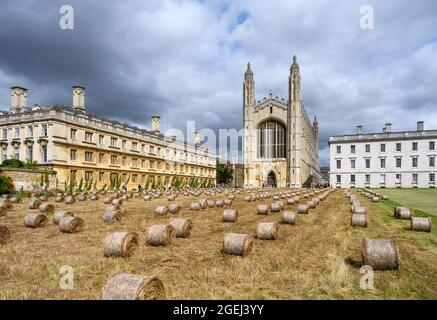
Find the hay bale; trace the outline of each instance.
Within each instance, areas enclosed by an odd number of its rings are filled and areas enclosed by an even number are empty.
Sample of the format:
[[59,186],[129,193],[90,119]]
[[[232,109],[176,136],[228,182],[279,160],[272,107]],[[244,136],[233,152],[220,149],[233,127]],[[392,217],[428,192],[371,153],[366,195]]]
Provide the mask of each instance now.
[[181,209],[181,206],[173,203],[174,204],[170,204],[168,208],[168,212],[171,214],[179,214]]
[[97,195],[92,195],[90,198],[91,201],[97,201],[99,198],[99,196]]
[[206,209],[208,207],[206,199],[199,199],[198,202],[200,205],[201,209]]
[[395,240],[377,239],[363,239],[363,249],[362,254],[363,260],[363,264],[372,266],[374,270],[393,270],[399,268],[399,255],[397,246]]
[[316,201],[312,200],[313,201],[309,201],[307,204],[310,209],[315,209],[316,207]]
[[84,220],[78,217],[68,216],[64,216],[59,222],[59,230],[64,233],[76,233],[82,231],[84,227]]
[[154,211],[155,215],[160,216],[162,216],[167,215],[168,211],[168,207],[166,206],[160,206],[156,207]]
[[75,197],[73,196],[67,196],[65,199],[65,204],[70,205],[75,203],[76,201]]
[[222,200],[216,200],[216,207],[223,207],[224,205],[224,201]]
[[150,227],[147,233],[146,238],[146,243],[153,246],[167,246],[172,244],[175,238],[176,234],[176,232],[173,226],[169,224],[165,225],[163,224],[158,224],[160,225],[155,225]]
[[353,213],[358,214],[364,215],[366,212],[365,208],[361,206],[353,206],[352,211]]
[[174,228],[175,232],[175,236],[178,238],[186,238],[190,237],[193,225],[191,220],[189,219],[175,219],[171,221],[170,225]]
[[390,199],[388,195],[383,195],[382,198],[384,200],[389,200]]
[[59,203],[64,201],[64,197],[62,196],[58,196],[55,198],[55,202],[58,203]]
[[41,204],[41,200],[37,198],[32,198],[29,204],[29,209],[31,209],[35,210],[39,209],[39,208]]
[[169,195],[167,198],[168,202],[169,200],[170,202],[175,200],[175,195]]
[[376,196],[373,196],[372,198],[372,202],[379,202],[380,200],[380,198]]
[[298,214],[307,214],[309,213],[309,209],[308,205],[300,204],[298,207]]
[[49,203],[44,203],[39,206],[39,211],[42,213],[47,213],[51,212],[50,213],[54,212],[55,208],[55,206],[53,204]]
[[38,213],[29,213],[24,219],[24,225],[25,227],[34,228],[38,228],[45,227],[47,224],[48,220],[46,215]]
[[270,208],[271,210],[271,212],[279,212],[281,211],[281,207],[279,203],[277,202],[273,202],[275,203],[272,203]]
[[210,200],[212,199],[208,200],[207,201],[207,205],[210,209],[211,208],[215,207],[215,200]]
[[252,201],[252,197],[250,196],[245,196],[244,199],[245,202],[251,202]]
[[117,207],[121,207],[121,206],[123,203],[123,199],[119,198],[117,199],[113,199],[111,203],[112,205]]
[[296,212],[288,211],[283,212],[282,223],[286,224],[290,224],[294,225],[295,224],[297,220],[297,216],[298,216]]
[[260,204],[259,206],[258,204],[257,210],[257,214],[268,215],[270,212],[270,205],[266,204]]
[[80,194],[77,198],[77,200],[82,202],[87,200],[87,196],[84,194]]
[[367,215],[363,214],[352,214],[351,219],[351,226],[354,226],[367,227],[368,222],[367,217]]
[[225,235],[224,239],[222,252],[228,254],[232,255],[236,255],[245,257],[252,251],[253,245],[253,240],[251,236],[247,234],[229,233]]
[[11,233],[9,229],[5,226],[0,225],[0,244],[5,244],[11,240]]
[[121,210],[114,207],[109,207],[105,209],[103,216],[103,222],[107,224],[115,222],[121,222],[122,213]]
[[429,217],[411,217],[410,222],[410,226],[411,230],[423,232],[431,232],[432,224],[432,219]]
[[225,199],[224,201],[224,205],[229,206],[230,204],[231,206],[233,201],[232,200],[228,198],[229,199]]
[[113,197],[109,196],[111,197],[108,197],[104,198],[104,204],[108,204],[112,203],[113,199]]
[[293,198],[288,198],[287,201],[287,205],[293,205],[295,203],[295,199]]
[[52,218],[52,220],[56,225],[59,224],[60,220],[65,217],[70,216],[74,216],[71,212],[65,211],[59,211],[55,212]]
[[238,210],[232,209],[226,209],[228,210],[224,210],[223,215],[223,222],[236,222],[238,218]]
[[151,200],[151,196],[149,195],[145,195],[147,196],[144,196],[143,200],[146,201],[146,202]]
[[399,218],[397,219],[410,220],[413,215],[413,209],[402,207],[396,207],[395,210],[395,217]]
[[104,257],[128,257],[132,255],[132,254],[137,248],[139,244],[139,237],[137,233],[131,232],[115,232],[110,234],[105,238],[104,243]]
[[165,292],[164,287],[160,279],[155,276],[151,277],[147,277],[139,275],[123,273],[120,273],[110,278],[102,291],[102,300],[163,300],[165,297]]
[[190,209],[194,211],[199,211],[201,208],[201,206],[199,202],[192,202],[190,205]]
[[264,222],[258,224],[256,238],[262,240],[277,240],[278,238],[278,224],[275,222]]

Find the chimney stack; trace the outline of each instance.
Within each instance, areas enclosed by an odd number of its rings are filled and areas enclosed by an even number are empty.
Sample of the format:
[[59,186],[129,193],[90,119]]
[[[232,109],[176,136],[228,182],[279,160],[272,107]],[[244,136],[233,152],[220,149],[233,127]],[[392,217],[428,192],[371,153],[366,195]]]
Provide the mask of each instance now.
[[15,87],[11,87],[11,109],[19,109],[23,107],[27,106],[27,95],[28,89],[24,88],[25,87],[13,86]]
[[391,133],[392,128],[392,124],[390,123],[386,123],[385,126],[385,132],[387,133]]
[[417,124],[417,131],[424,131],[424,121],[418,121]]
[[151,127],[152,131],[153,131],[157,134],[161,133],[160,132],[160,117],[157,115],[152,115],[151,118]]
[[195,136],[194,141],[195,139],[195,144],[196,148],[198,146],[200,146],[200,141],[201,143],[200,138],[200,134],[199,132],[195,132]]
[[357,125],[356,130],[357,128],[357,134],[363,134],[363,126],[361,125]]
[[86,111],[85,106],[85,96],[86,88],[82,86],[77,85],[72,87],[73,91],[73,109],[75,110],[82,111]]

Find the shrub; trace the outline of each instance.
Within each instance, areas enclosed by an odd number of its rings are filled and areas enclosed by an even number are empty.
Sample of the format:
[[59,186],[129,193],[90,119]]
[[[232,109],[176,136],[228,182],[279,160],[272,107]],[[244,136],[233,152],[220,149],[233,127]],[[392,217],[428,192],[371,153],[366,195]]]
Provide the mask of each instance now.
[[2,175],[0,175],[0,194],[10,194],[14,192],[15,192],[15,190],[12,178],[8,176]]
[[21,161],[17,159],[6,159],[8,160],[4,160],[0,165],[0,167],[17,168],[24,168],[25,166],[25,164]]

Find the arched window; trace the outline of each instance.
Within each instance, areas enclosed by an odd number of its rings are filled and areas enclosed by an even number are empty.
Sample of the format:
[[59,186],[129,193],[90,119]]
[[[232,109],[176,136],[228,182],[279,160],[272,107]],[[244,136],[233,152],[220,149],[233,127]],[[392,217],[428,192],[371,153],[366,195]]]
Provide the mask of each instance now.
[[280,123],[275,121],[270,120],[262,123],[258,126],[257,131],[257,158],[286,158],[286,130],[284,126]]

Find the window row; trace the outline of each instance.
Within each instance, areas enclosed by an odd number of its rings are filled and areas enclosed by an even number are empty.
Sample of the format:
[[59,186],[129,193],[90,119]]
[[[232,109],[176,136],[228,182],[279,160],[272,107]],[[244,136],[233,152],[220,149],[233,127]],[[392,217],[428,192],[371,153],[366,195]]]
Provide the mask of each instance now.
[[[402,143],[398,142],[399,143],[395,143],[395,146],[394,151],[399,152],[403,151],[403,144],[407,144],[407,142]],[[413,151],[418,151],[419,146],[419,142],[413,142],[412,141],[410,150]],[[428,141],[428,150],[431,151],[435,151],[435,141]],[[386,143],[380,143],[379,147],[379,151],[382,152],[386,152]],[[351,154],[355,154],[357,149],[357,145],[350,145],[350,152]],[[371,151],[371,145],[369,144],[365,144],[364,149],[365,153],[370,153]],[[336,152],[337,154],[341,154],[342,150],[342,146],[338,145],[337,147],[336,145]]]
[[[46,124],[42,124],[39,132],[39,136],[42,137],[47,137],[48,135],[48,125]],[[22,128],[20,127],[14,127],[13,130],[13,139],[19,139],[21,138]],[[29,125],[26,129],[26,133],[25,137],[28,138],[33,138],[34,136],[34,127],[33,125]],[[9,129],[3,127],[2,132],[2,140],[8,140],[8,133]]]
[[[428,176],[428,183],[433,184],[435,184],[435,173],[429,173]],[[412,173],[411,176],[412,180],[412,184],[417,184],[419,176],[418,173]],[[397,184],[401,184],[402,180],[403,174],[398,173],[395,177],[395,183]],[[386,174],[380,174],[379,177],[379,181],[377,181],[381,184],[386,184]],[[351,173],[350,178],[350,183],[355,185],[356,181],[356,175]],[[366,174],[365,177],[365,184],[370,184],[371,182],[371,178],[370,174]],[[341,184],[342,180],[342,175],[336,175],[336,182],[337,184]]]
[[[34,150],[35,146],[25,146],[25,156],[23,160],[21,156],[20,155],[20,148],[19,146],[12,148],[12,152],[9,158],[23,161],[27,160],[32,161],[37,161],[41,163],[45,163],[48,162],[48,153],[47,146],[45,145],[39,145],[36,147],[40,148],[40,159],[35,159],[34,156]],[[2,149],[1,154],[1,160],[4,161],[8,159],[8,152],[6,149]]]
[[[411,167],[414,168],[418,168],[418,165],[419,157],[412,157],[411,160]],[[435,156],[432,156],[428,157],[428,166],[431,168],[435,167]],[[398,168],[402,168],[402,158],[399,157],[394,159],[395,161],[395,167]],[[387,162],[385,158],[380,158],[379,161],[379,168],[383,169],[386,168],[386,162]],[[370,158],[366,158],[365,160],[364,158],[364,165],[366,169],[370,169],[371,167],[371,160]],[[350,168],[355,170],[356,166],[356,159],[350,159]],[[342,160],[337,158],[336,163],[336,168],[341,170],[342,166]]]

